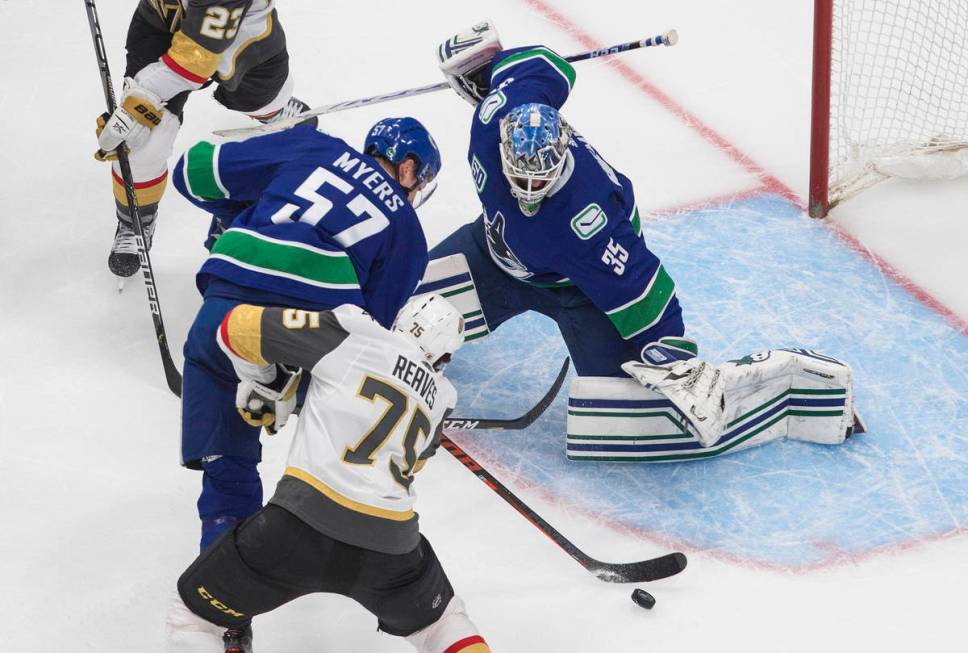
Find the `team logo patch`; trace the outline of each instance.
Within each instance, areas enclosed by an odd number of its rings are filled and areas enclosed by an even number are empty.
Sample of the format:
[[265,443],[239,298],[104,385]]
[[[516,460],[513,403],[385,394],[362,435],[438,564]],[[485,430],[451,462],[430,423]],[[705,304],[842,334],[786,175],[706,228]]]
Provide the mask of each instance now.
[[770,356],[771,351],[765,351],[744,356],[743,358],[727,361],[739,365],[752,365],[755,363],[766,361]]
[[598,204],[592,203],[586,207],[577,215],[571,220],[571,226],[576,235],[583,240],[588,240],[601,230],[607,223],[607,216]]
[[472,175],[478,194],[482,193],[485,184],[487,179],[487,173],[482,165],[475,155],[472,156],[471,167]]
[[506,242],[505,236],[506,220],[499,210],[494,216],[493,220],[489,220],[485,213],[485,227],[488,245],[492,258],[504,272],[518,279],[526,279],[532,277],[533,273],[521,262]]
[[478,114],[480,121],[485,125],[489,124],[497,111],[506,104],[507,99],[505,94],[499,90],[490,94],[482,101]]

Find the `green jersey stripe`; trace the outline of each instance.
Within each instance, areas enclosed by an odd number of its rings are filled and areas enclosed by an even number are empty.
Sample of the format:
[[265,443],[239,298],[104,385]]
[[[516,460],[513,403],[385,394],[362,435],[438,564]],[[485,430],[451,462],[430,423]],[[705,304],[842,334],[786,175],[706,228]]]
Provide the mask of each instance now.
[[216,148],[212,143],[201,141],[188,150],[185,155],[185,178],[189,189],[193,195],[203,200],[214,200],[223,199],[228,196],[224,191],[214,169],[217,165]]
[[570,92],[576,80],[576,73],[574,67],[563,58],[546,48],[540,47],[514,54],[504,59],[495,66],[492,71],[492,78],[499,73],[525,61],[537,58],[543,59],[565,78]]
[[571,287],[575,285],[569,278],[564,278],[556,282],[550,283],[538,283],[529,281],[525,278],[523,281],[534,287],[543,288],[556,288]]
[[629,339],[653,326],[660,320],[675,292],[675,283],[661,264],[642,294],[638,297],[625,305],[607,312],[608,317],[624,339]]
[[360,287],[356,272],[349,257],[343,253],[329,252],[304,245],[260,237],[246,230],[230,229],[217,240],[212,250],[212,257],[239,263],[244,268],[272,275],[288,278],[321,287],[341,289],[351,289]]
[[212,166],[212,173],[214,181],[225,198],[228,199],[231,197],[229,191],[222,182],[219,172],[220,151],[223,144],[219,144],[214,147]]
[[639,211],[636,205],[633,209],[632,217],[630,218],[634,234],[637,236],[641,236],[642,231],[641,226],[641,221]]

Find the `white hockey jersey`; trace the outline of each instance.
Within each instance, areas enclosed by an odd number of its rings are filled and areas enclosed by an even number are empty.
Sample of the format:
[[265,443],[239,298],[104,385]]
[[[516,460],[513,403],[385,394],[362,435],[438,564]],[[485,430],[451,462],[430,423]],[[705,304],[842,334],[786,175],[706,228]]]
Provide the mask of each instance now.
[[240,305],[227,315],[218,334],[224,349],[243,360],[260,365],[279,363],[299,366],[312,376],[290,451],[285,474],[270,502],[289,510],[321,532],[346,543],[388,553],[407,553],[419,542],[413,475],[439,445],[440,429],[445,413],[456,404],[456,391],[447,379],[424,362],[422,352],[404,335],[386,330],[357,306],[345,305],[322,312]]

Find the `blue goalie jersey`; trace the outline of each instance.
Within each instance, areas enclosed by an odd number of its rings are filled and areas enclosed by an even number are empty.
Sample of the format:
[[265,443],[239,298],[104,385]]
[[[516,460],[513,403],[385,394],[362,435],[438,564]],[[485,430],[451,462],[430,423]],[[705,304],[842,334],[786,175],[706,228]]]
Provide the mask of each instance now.
[[246,140],[215,145],[203,141],[194,146],[178,161],[173,174],[176,189],[193,203],[220,218],[228,228],[215,242],[196,279],[201,292],[221,282],[256,291],[263,302],[312,308],[330,308],[346,303],[364,307],[383,327],[390,328],[400,308],[412,294],[424,272],[428,261],[426,240],[415,211],[406,200],[406,193],[384,170],[376,160],[353,149],[342,140],[306,126]]
[[574,67],[554,52],[541,46],[505,50],[493,60],[490,92],[479,104],[472,124],[468,159],[484,212],[487,241],[492,259],[504,272],[522,282],[543,287],[577,286],[610,320],[623,339],[636,341],[648,338],[648,331],[669,316],[681,312],[675,293],[675,284],[658,259],[645,245],[631,181],[609,165],[577,131],[572,135],[563,172],[534,215],[525,214],[509,190],[509,183],[503,175],[500,151],[500,120],[518,105],[535,102],[561,108],[575,83]]

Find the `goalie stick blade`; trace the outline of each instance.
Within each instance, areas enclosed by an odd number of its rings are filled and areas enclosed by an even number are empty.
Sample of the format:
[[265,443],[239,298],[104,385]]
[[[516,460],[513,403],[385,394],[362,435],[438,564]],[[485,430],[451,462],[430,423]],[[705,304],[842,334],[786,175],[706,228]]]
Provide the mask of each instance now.
[[613,564],[593,562],[587,568],[602,581],[617,583],[634,583],[655,581],[673,576],[684,570],[687,564],[687,557],[682,552],[675,552],[655,558],[633,563],[617,563]]
[[509,430],[519,430],[527,428],[537,420],[554,401],[562,386],[568,371],[570,363],[570,358],[566,357],[554,382],[546,393],[533,408],[519,418],[513,419],[494,419],[453,417],[443,420],[443,429],[466,430],[482,430],[486,429]]

